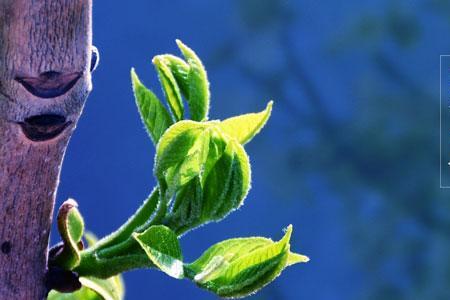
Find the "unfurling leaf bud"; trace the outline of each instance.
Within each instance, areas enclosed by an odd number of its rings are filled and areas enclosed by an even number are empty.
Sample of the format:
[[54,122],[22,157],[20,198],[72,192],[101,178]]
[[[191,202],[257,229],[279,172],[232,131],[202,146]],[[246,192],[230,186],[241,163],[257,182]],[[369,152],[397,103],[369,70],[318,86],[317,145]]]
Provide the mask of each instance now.
[[63,203],[59,209],[57,219],[58,227],[62,240],[63,244],[60,250],[51,257],[50,265],[55,265],[67,270],[71,270],[80,264],[80,252],[83,248],[82,239],[84,231],[84,221],[80,213],[77,208],[78,204],[75,200],[69,199]]
[[[207,122],[181,121],[170,127],[162,137],[157,147],[157,153],[155,167],[155,174],[158,180],[161,193],[162,201],[166,201],[170,206],[164,223],[178,234],[208,222],[220,220],[241,205],[250,187],[250,164],[246,153],[242,146],[237,142],[221,132],[217,121]],[[173,205],[170,205],[173,198]]]

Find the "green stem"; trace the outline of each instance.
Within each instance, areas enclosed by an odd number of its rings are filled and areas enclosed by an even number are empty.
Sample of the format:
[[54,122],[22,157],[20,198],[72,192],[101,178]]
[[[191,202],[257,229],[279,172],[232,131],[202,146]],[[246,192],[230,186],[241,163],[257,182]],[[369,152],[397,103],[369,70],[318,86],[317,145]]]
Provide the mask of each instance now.
[[[131,233],[126,240],[121,241],[117,243],[120,240],[115,240],[108,245],[102,245],[101,249],[97,248],[97,255],[102,258],[109,258],[122,255],[125,253],[129,253],[136,248],[141,249],[141,248],[131,236]],[[167,210],[167,206],[166,201],[161,201],[152,220],[146,222],[137,228],[136,228],[131,232],[136,232],[140,233],[144,231],[151,226],[156,225],[162,224],[163,217],[165,216]]]
[[139,248],[135,240],[131,237],[128,238],[128,239],[124,241],[117,244],[112,245],[108,247],[103,248],[99,250],[97,250],[96,254],[98,257],[108,259],[117,256],[119,256],[132,252],[133,248]]
[[132,217],[129,218],[126,223],[122,225],[119,229],[107,236],[98,241],[93,247],[93,250],[96,251],[115,245],[127,240],[136,229],[146,223],[150,218],[154,212],[157,206],[159,198],[159,190],[156,186],[149,196],[139,208]]
[[146,254],[142,251],[138,253],[114,257],[106,259],[99,259],[94,252],[88,251],[83,251],[81,254],[81,259],[80,263],[73,271],[77,273],[80,276],[90,276],[100,278],[108,278],[133,269],[142,268],[150,268],[155,267],[148,258]]
[[133,232],[142,232],[152,225],[159,224],[166,214],[167,208],[167,201],[160,200],[159,189],[156,187],[145,201],[132,217],[116,231],[98,241],[96,244],[80,253],[80,264],[73,270],[81,276],[91,276],[103,278],[107,278],[132,269],[147,267],[154,267],[143,250],[131,236]]

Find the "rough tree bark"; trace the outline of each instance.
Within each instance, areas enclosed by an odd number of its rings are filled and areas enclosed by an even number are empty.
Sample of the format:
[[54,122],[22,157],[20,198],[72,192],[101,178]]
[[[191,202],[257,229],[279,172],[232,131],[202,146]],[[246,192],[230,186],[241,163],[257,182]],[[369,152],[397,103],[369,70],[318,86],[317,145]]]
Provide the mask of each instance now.
[[49,233],[54,205],[55,194],[59,179],[60,167],[68,141],[81,113],[85,100],[91,89],[90,65],[91,61],[91,14],[92,0],[0,0],[0,299],[43,299],[46,295],[44,280],[46,270]]

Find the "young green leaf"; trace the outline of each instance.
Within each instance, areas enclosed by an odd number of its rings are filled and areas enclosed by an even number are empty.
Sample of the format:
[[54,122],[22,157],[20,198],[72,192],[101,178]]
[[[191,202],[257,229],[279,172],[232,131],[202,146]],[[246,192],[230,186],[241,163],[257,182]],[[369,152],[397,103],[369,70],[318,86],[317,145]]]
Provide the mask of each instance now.
[[75,292],[71,293],[64,293],[58,292],[54,290],[50,291],[48,295],[47,300],[103,300],[105,299],[94,291],[86,287],[82,287],[81,289]]
[[173,122],[170,115],[164,106],[154,93],[147,89],[141,82],[133,68],[131,74],[133,89],[137,105],[143,122],[154,144],[157,144],[161,136]]
[[67,230],[67,237],[73,242],[78,243],[81,241],[84,231],[84,222],[83,218],[77,208],[77,204],[74,205],[68,212],[65,227]]
[[124,291],[125,293],[122,277],[120,276],[116,276],[106,279],[101,279],[93,277],[81,277],[80,281],[84,287],[88,288],[94,291],[99,295],[105,300],[120,300],[124,299]]
[[204,204],[202,214],[202,221],[218,221],[222,219],[228,214],[241,206],[250,189],[251,175],[250,163],[247,155],[243,147],[238,143],[233,140],[227,140],[227,144],[220,157],[216,162],[211,170],[205,178],[203,201]]
[[168,54],[158,55],[165,63],[170,69],[176,81],[183,96],[187,99],[189,99],[189,76],[190,66],[182,59],[176,56]]
[[157,71],[163,91],[165,95],[170,108],[174,117],[176,121],[182,120],[184,115],[184,107],[179,87],[169,67],[166,65],[165,60],[158,56],[153,57],[153,63]]
[[178,235],[179,235],[201,224],[201,212],[202,210],[203,192],[201,187],[199,178],[197,177],[181,189],[176,195],[172,208],[164,219],[164,223]]
[[307,256],[295,253],[290,252],[288,258],[287,262],[286,267],[294,265],[298,263],[304,263],[309,262],[310,259]]
[[182,261],[183,259],[180,245],[176,234],[166,227],[161,225],[150,226],[144,233],[134,233],[133,238],[138,242],[149,258],[158,268],[170,276],[179,279],[183,278],[183,265]]
[[198,123],[191,121],[182,121],[173,125],[163,136],[157,147],[157,152],[155,166],[155,174],[160,184],[161,193],[162,197],[171,198],[175,192],[181,188],[196,176],[199,176],[208,150],[208,142],[209,138],[208,129],[205,124]]
[[62,293],[55,291],[51,291],[48,296],[47,300],[120,300],[124,299],[124,289],[122,280],[120,276],[116,276],[108,279],[102,279],[91,277],[82,277],[79,279],[82,284],[82,288],[76,292],[70,293]]
[[179,40],[176,40],[177,44],[180,49],[190,68],[188,75],[189,91],[188,89],[187,101],[189,106],[191,119],[195,121],[204,121],[208,119],[210,97],[209,84],[206,71],[201,61],[194,51],[188,47]]
[[248,156],[243,147],[238,143],[232,140],[229,143],[234,154],[232,169],[229,187],[223,204],[216,213],[216,220],[224,218],[231,211],[239,208],[243,203],[251,187],[251,170]]
[[250,187],[250,165],[244,149],[240,144],[221,133],[217,126],[218,122],[204,122],[182,121],[173,125],[162,137],[157,149],[155,172],[163,197],[168,202],[174,197],[175,201],[164,222],[178,234],[185,232],[190,229],[211,221],[218,221],[241,205]]
[[210,247],[199,259],[192,263],[185,265],[185,271],[187,276],[196,282],[199,286],[215,293],[221,297],[231,298],[244,297],[256,292],[279,276],[283,269],[288,266],[289,257],[292,256],[291,264],[308,261],[306,257],[294,254],[290,253],[290,246],[289,242],[293,228],[289,226],[283,238],[278,242],[274,242],[269,239],[256,237],[252,238],[240,238],[227,240]]
[[80,261],[80,251],[82,248],[82,244],[81,240],[84,232],[84,222],[82,217],[77,208],[78,205],[75,200],[69,199],[63,203],[59,209],[57,219],[58,223],[58,227],[63,243],[62,249],[49,263],[60,267],[67,270],[70,270],[76,267]]
[[221,122],[219,126],[222,131],[226,134],[235,139],[242,144],[246,144],[248,142],[256,135],[257,135],[264,126],[268,120],[270,116],[273,102],[271,100],[264,111],[257,113],[251,113],[243,115],[230,118],[225,120]]

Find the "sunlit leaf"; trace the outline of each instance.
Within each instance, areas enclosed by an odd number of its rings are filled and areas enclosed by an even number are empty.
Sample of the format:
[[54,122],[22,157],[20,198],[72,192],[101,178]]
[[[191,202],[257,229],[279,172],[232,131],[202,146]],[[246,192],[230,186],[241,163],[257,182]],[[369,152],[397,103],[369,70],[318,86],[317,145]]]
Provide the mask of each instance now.
[[238,116],[227,119],[221,122],[219,126],[221,130],[229,136],[234,138],[242,144],[246,144],[248,142],[256,135],[257,135],[264,126],[268,120],[270,116],[273,102],[271,100],[267,106],[265,110],[259,113],[251,113]]
[[310,259],[307,256],[295,253],[289,253],[289,254],[286,266],[289,266],[294,265],[298,263],[304,263],[309,262]]
[[291,253],[289,243],[293,227],[289,226],[283,238],[279,242],[274,242],[269,239],[257,237],[247,238],[240,238],[227,240],[210,247],[199,259],[192,263],[185,266],[187,276],[197,283],[198,285],[223,297],[231,298],[244,297],[254,293],[275,279],[282,271],[286,267],[293,264],[307,261],[306,257]]
[[178,239],[175,233],[168,228],[162,225],[150,226],[144,233],[134,233],[133,235],[134,239],[138,242],[149,258],[158,268],[170,276],[178,279],[183,278],[183,271],[182,254]]
[[134,69],[132,69],[131,74],[133,89],[137,105],[143,122],[155,146],[158,142],[160,137],[173,122],[169,113],[155,94],[144,86],[139,79]]
[[62,293],[52,290],[49,294],[47,298],[47,300],[104,300],[104,298],[92,290],[86,287],[82,287],[81,289],[75,292],[71,293]]
[[184,115],[184,107],[182,99],[180,90],[175,78],[172,73],[170,68],[166,65],[165,60],[161,59],[158,55],[153,58],[153,63],[158,73],[159,79],[164,93],[167,101],[174,117],[176,121],[182,120]]
[[159,56],[170,69],[176,81],[183,96],[187,99],[189,99],[189,76],[190,66],[182,59],[176,56],[168,54],[160,55]]
[[163,136],[157,147],[157,154],[155,166],[155,175],[159,179],[162,196],[170,197],[193,178],[200,175],[201,170],[208,152],[209,140],[209,131],[207,125],[190,121],[182,121],[173,125]]
[[194,51],[188,47],[179,40],[176,40],[177,44],[181,51],[189,66],[188,81],[189,89],[187,95],[187,101],[189,106],[191,119],[195,121],[203,121],[208,119],[210,97],[209,84],[206,71],[201,61]]
[[222,219],[232,211],[238,208],[242,205],[245,198],[250,188],[251,177],[250,164],[247,154],[241,145],[233,140],[227,140],[227,144],[220,157],[205,179],[204,187],[204,202],[203,215],[204,219],[217,221]]
[[169,202],[174,198],[174,203],[166,218],[166,224],[178,234],[211,221],[218,221],[241,205],[250,188],[250,164],[244,149],[239,143],[223,134],[218,126],[219,122],[204,122],[182,121],[173,125],[164,135],[158,145],[155,168],[155,172],[161,191],[162,197]]
[[124,295],[124,289],[123,282],[121,276],[115,276],[108,279],[102,279],[91,277],[81,277],[80,280],[83,286],[88,288],[94,291],[99,295],[105,300],[119,300],[123,299]]

